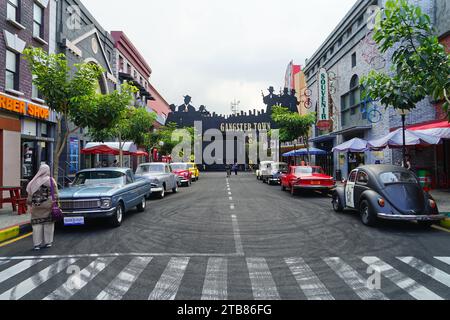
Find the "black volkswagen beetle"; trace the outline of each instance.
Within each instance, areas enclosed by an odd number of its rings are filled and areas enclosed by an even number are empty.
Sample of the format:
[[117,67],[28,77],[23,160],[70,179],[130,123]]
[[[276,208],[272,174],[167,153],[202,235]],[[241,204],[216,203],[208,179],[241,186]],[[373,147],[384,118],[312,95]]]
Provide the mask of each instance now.
[[429,193],[424,192],[416,176],[410,171],[402,167],[390,165],[369,165],[357,168],[350,173],[348,180],[334,191],[332,199],[333,209],[337,212],[342,212],[346,209],[355,210],[360,212],[362,223],[368,226],[374,226],[379,219],[407,221],[416,221],[420,224],[427,227],[438,221],[444,219],[444,216],[439,214],[438,208],[436,203]]

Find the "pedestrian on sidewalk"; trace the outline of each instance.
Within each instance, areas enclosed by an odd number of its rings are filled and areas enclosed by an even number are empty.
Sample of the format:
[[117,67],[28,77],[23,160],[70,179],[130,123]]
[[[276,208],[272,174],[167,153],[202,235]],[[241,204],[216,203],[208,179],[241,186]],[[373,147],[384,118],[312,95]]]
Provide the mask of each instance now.
[[233,172],[234,170],[236,177],[238,174],[239,167],[237,163],[236,162],[233,166]]
[[231,166],[228,164],[226,164],[225,169],[226,167],[227,177],[228,178],[232,177],[231,176]]
[[58,192],[56,181],[50,176],[50,166],[43,164],[36,175],[28,185],[26,189],[28,195],[27,199],[27,203],[31,208],[31,222],[33,230],[33,236],[34,250],[39,250],[42,248],[51,248],[53,244],[55,223],[52,218],[52,207],[51,180],[52,178],[55,199],[57,198]]

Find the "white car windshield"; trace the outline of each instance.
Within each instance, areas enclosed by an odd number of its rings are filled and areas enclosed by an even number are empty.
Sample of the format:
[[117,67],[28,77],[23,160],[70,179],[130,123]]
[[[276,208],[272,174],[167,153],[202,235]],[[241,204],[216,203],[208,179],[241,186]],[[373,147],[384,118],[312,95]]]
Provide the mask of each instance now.
[[416,178],[412,173],[408,172],[385,172],[380,174],[380,180],[385,184],[407,183],[418,183],[418,182]]
[[73,184],[73,186],[88,185],[124,185],[126,181],[126,176],[124,173],[115,171],[94,171],[92,172],[82,172],[77,175]]
[[165,165],[161,164],[152,164],[148,165],[143,165],[139,166],[136,172],[136,174],[156,173],[164,173],[165,171]]

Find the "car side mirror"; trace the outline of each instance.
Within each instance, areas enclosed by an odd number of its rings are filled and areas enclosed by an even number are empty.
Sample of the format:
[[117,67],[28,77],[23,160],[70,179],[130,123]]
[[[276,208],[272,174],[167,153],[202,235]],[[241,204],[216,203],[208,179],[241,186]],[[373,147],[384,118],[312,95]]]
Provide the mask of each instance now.
[[346,178],[345,180],[344,178],[342,181],[343,184],[346,184],[347,182]]

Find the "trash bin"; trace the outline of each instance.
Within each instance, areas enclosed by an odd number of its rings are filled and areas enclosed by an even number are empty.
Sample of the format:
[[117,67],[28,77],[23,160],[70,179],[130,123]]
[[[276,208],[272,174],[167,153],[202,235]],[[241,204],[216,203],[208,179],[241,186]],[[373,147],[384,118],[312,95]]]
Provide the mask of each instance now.
[[336,177],[336,181],[342,181],[342,171],[340,170],[336,170],[336,174],[335,172]]

